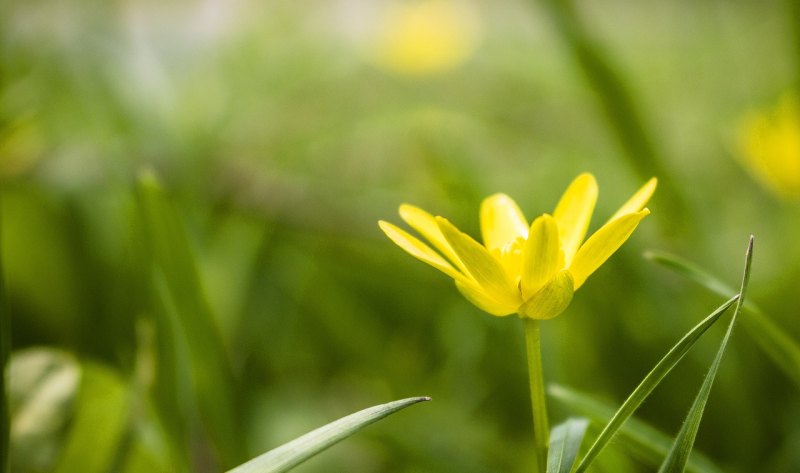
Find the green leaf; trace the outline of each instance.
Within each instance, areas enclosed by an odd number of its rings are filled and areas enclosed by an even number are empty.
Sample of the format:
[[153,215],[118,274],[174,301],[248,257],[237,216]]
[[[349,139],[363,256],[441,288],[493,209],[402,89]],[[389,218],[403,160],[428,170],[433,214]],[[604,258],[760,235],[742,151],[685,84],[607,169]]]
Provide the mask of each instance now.
[[[617,434],[625,439],[617,444],[638,455],[639,459],[654,467],[658,466],[669,452],[673,439],[669,436],[632,415],[624,424]],[[569,408],[571,412],[586,416],[597,423],[606,423],[612,418],[617,408],[588,394],[560,385],[551,384],[548,389],[548,393],[556,400]],[[722,473],[721,469],[699,451],[693,451],[690,457],[687,470],[694,473]]]
[[104,473],[112,469],[116,454],[121,445],[128,422],[129,415],[130,397],[127,387],[118,374],[99,364],[83,362],[81,366],[81,380],[71,428],[55,469],[56,473],[80,472],[85,473]]
[[624,402],[597,438],[577,467],[576,473],[584,471],[608,443],[622,425],[635,411],[649,395],[652,391],[685,355],[688,351],[699,339],[738,298],[738,294],[723,304],[693,328],[676,344],[667,353],[645,377]]
[[556,426],[551,432],[546,473],[569,473],[571,470],[578,453],[588,425],[588,420],[583,418],[571,418]]
[[[749,315],[743,318],[742,322],[746,330],[754,339],[757,344],[767,355],[796,385],[800,388],[800,344],[779,327],[755,304],[750,301],[746,301],[743,307]],[[664,252],[650,251],[644,254],[646,258],[670,269],[709,290],[715,293],[728,297],[735,293],[735,290],[693,263],[678,256]]]
[[335,421],[308,433],[261,455],[229,471],[228,473],[277,473],[287,471],[320,452],[357,432],[366,426],[415,403],[431,400],[429,397],[415,397],[396,401],[368,408]]
[[659,473],[680,473],[685,470],[689,455],[691,453],[709,395],[726,347],[731,336],[737,319],[743,305],[749,280],[752,258],[753,238],[751,235],[746,253],[744,271],[739,292],[740,296],[724,337],[713,362],[683,424],[667,457],[659,470]]
[[[177,375],[175,365],[181,363],[181,353],[169,353],[185,344],[188,352],[188,365],[192,384],[191,395],[196,396],[197,408],[223,467],[230,467],[245,459],[241,428],[237,425],[233,392],[234,378],[221,336],[204,294],[188,238],[181,224],[181,219],[164,194],[154,176],[147,174],[140,179],[138,202],[151,261],[154,293],[161,296],[158,329],[160,358],[173,362],[173,366],[166,366]],[[180,407],[173,399],[163,412]],[[181,386],[176,384],[174,393],[181,393]]]

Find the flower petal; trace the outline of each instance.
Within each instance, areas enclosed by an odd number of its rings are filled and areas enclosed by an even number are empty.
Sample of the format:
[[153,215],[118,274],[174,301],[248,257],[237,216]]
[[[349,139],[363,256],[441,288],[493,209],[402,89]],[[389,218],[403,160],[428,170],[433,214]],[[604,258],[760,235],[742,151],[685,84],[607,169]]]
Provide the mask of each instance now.
[[468,284],[472,283],[471,279],[458,271],[436,252],[424,243],[391,223],[382,220],[378,222],[381,229],[392,241],[403,249],[409,254],[441,271],[456,280]]
[[520,316],[536,319],[550,319],[560,314],[567,308],[571,301],[574,293],[573,284],[573,279],[569,271],[563,269],[550,281],[546,284],[520,307],[518,312]]
[[514,313],[518,310],[516,305],[505,305],[495,301],[487,295],[479,288],[473,285],[467,285],[460,282],[456,281],[456,286],[463,296],[473,304],[483,311],[496,316],[506,316]]
[[519,293],[508,277],[501,263],[490,254],[488,250],[473,239],[453,226],[449,221],[441,217],[435,218],[444,236],[463,263],[472,277],[488,296],[505,305],[519,305],[520,300]]
[[434,217],[427,212],[417,207],[407,204],[402,204],[399,209],[399,213],[401,217],[406,223],[423,236],[440,252],[463,272],[467,272],[460,260],[442,234]]
[[552,216],[545,214],[533,220],[528,237],[523,248],[521,282],[522,298],[526,299],[534,294],[547,282],[552,279],[557,271],[563,268],[563,253],[561,249],[557,222]]
[[517,205],[510,197],[504,194],[495,194],[483,200],[480,210],[480,224],[484,246],[490,250],[498,249],[520,237],[527,238],[528,232],[528,226],[527,221]]
[[642,218],[649,214],[649,210],[645,208],[639,212],[626,214],[606,224],[593,234],[579,250],[569,268],[574,280],[574,287],[576,291],[594,271],[598,268],[626,241],[635,229]]
[[566,264],[569,265],[585,237],[598,195],[598,187],[594,176],[588,173],[583,173],[574,179],[561,198],[554,212],[554,217],[558,224],[562,247]]
[[656,189],[657,183],[657,178],[652,178],[643,186],[608,220],[609,222],[618,218],[625,214],[637,212],[641,210],[645,206]]

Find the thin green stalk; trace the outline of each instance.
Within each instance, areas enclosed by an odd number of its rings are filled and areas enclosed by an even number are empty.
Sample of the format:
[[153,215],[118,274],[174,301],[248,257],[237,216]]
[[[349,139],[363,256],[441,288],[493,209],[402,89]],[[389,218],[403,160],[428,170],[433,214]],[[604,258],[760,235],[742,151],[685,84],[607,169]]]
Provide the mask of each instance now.
[[546,406],[545,392],[541,353],[540,330],[540,320],[524,318],[526,344],[533,420],[537,472],[544,473],[546,469],[547,455],[549,439],[549,424]]

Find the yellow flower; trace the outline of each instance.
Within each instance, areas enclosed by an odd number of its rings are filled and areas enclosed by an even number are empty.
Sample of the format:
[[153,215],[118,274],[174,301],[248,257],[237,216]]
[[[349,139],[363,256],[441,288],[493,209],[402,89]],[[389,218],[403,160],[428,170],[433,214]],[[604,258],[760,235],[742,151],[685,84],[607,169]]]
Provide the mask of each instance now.
[[750,171],[764,186],[783,198],[792,199],[800,199],[800,105],[795,95],[787,94],[780,101],[775,109],[769,113],[752,112],[745,117],[740,127],[740,145],[741,153]]
[[470,3],[454,0],[420,0],[422,1],[396,3],[388,10],[373,48],[373,57],[378,66],[393,72],[413,76],[425,76],[446,72],[464,63],[473,53],[478,45],[480,33],[478,15]]
[[612,216],[610,220],[584,242],[585,237],[598,194],[596,180],[591,174],[585,173],[578,176],[566,190],[552,215],[543,214],[529,225],[516,203],[505,194],[495,194],[483,200],[480,211],[480,223],[483,245],[460,231],[445,218],[435,217],[416,207],[406,204],[401,205],[399,211],[401,218],[428,241],[433,248],[391,223],[380,221],[379,226],[391,240],[411,255],[453,278],[458,289],[473,304],[492,315],[503,316],[515,313],[535,319],[549,319],[562,313],[571,301],[574,291],[626,241],[640,222],[649,212],[645,205],[655,190],[656,178],[651,179],[640,189]]

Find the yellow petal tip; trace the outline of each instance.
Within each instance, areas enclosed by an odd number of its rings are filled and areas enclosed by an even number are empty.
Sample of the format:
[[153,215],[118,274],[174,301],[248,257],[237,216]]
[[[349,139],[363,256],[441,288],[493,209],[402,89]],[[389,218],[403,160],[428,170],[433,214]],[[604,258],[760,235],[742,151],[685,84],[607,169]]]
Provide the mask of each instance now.
[[404,203],[400,205],[398,209],[398,212],[402,217],[404,213],[412,212],[415,210],[419,208],[415,206],[407,203]]

